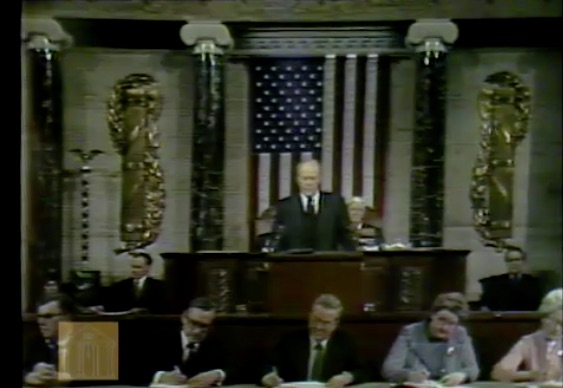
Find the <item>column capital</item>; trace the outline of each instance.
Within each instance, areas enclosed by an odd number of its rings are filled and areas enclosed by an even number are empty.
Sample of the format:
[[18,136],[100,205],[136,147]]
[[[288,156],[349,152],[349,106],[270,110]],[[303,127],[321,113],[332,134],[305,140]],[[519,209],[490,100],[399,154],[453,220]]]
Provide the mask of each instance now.
[[57,21],[51,18],[24,18],[22,23],[21,40],[26,43],[28,48],[35,49],[45,49],[58,50],[69,47],[72,43],[73,40],[71,35],[69,35]]
[[451,45],[457,40],[459,33],[457,25],[449,19],[419,19],[409,27],[406,39],[407,44],[414,47],[416,52],[445,52],[447,49],[446,45]]
[[222,54],[227,50],[231,49],[234,43],[229,30],[227,26],[218,21],[188,21],[180,30],[180,36],[183,42],[188,46],[193,48],[194,54],[201,54],[205,53],[214,54]]

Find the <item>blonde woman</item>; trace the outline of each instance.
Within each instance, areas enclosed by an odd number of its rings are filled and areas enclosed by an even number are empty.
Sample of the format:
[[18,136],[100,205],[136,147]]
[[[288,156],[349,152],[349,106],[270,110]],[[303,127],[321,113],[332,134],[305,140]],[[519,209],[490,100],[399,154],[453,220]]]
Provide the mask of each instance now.
[[548,293],[543,299],[539,309],[542,316],[540,328],[536,332],[523,336],[493,368],[492,379],[505,382],[536,382],[559,381],[563,380],[563,352],[562,348],[563,288],[558,288]]

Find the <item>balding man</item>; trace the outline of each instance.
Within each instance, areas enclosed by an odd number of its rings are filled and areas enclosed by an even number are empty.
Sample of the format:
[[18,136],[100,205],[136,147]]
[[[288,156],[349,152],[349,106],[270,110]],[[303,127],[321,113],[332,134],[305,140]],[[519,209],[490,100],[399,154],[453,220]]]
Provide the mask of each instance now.
[[274,231],[279,237],[276,251],[309,249],[317,251],[355,250],[355,244],[351,235],[349,226],[350,222],[345,202],[341,196],[333,193],[324,192],[320,190],[320,165],[318,161],[312,160],[300,163],[297,167],[297,175],[296,180],[299,189],[298,193],[283,199],[277,205]]

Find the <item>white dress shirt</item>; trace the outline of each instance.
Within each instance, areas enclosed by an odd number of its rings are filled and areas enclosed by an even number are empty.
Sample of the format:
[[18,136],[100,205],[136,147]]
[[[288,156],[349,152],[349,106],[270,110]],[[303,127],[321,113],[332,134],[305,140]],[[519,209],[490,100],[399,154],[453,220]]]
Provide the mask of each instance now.
[[145,276],[139,279],[134,279],[134,284],[136,288],[136,293],[139,294],[140,294],[143,288],[145,282],[147,278],[147,276]]
[[186,362],[190,355],[190,353],[195,352],[199,349],[199,344],[195,342],[193,349],[189,349],[188,346],[190,342],[188,338],[182,330],[181,332],[181,340],[183,352],[183,354],[182,358],[183,362]]
[[315,214],[319,214],[320,202],[320,194],[321,193],[317,192],[316,193],[311,195],[307,195],[302,193],[300,193],[300,197],[302,205],[303,210],[306,211],[307,209],[308,201],[308,197],[312,195],[312,201]]

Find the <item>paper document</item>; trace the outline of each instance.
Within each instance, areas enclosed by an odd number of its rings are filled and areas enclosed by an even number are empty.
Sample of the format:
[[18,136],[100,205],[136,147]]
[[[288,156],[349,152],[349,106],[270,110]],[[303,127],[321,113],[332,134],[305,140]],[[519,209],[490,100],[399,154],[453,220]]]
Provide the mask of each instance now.
[[307,381],[303,382],[297,382],[285,383],[279,386],[282,388],[326,388],[326,384],[325,383],[310,381]]
[[172,385],[168,384],[156,383],[157,384],[152,384],[148,387],[151,388],[189,388],[189,385],[186,384],[182,385]]

